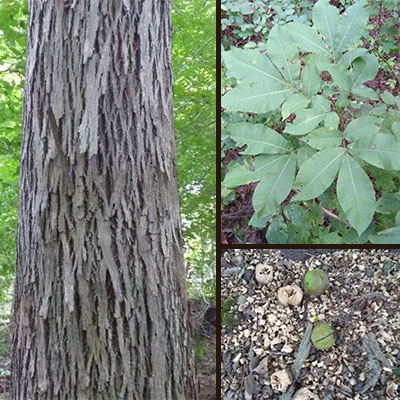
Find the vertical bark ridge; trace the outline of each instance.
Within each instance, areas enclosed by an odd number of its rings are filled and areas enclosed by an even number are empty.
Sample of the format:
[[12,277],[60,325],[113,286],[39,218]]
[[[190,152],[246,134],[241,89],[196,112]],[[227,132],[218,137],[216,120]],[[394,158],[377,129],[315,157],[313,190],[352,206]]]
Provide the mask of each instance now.
[[16,282],[14,311],[15,315],[14,353],[11,398],[15,400],[64,400],[157,399],[170,400],[197,399],[191,351],[179,211],[172,112],[171,33],[169,2],[150,0],[84,0],[68,5],[61,1],[29,0],[30,16],[22,146]]

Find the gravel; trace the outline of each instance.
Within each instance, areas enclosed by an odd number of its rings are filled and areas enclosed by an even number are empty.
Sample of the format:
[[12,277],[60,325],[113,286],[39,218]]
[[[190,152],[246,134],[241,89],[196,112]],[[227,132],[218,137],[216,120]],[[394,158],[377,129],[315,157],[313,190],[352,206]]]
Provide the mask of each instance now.
[[[334,346],[326,350],[316,350],[313,346],[294,385],[294,392],[304,387],[320,399],[400,399],[400,377],[393,372],[392,367],[400,367],[400,253],[383,250],[342,250],[326,251],[298,250],[291,253],[286,250],[225,250],[222,256],[222,304],[223,308],[222,341],[222,376],[221,387],[223,399],[280,399],[283,393],[272,389],[270,378],[275,372],[285,370],[290,371],[304,334],[306,325],[323,321],[331,324],[335,331],[336,341]],[[302,278],[307,270],[318,267],[328,273],[330,282],[328,290],[320,296],[313,298],[305,295],[301,304],[297,306],[286,306],[277,301],[278,288],[289,285],[302,286]],[[273,279],[265,285],[259,285],[253,272],[260,263],[273,266]],[[268,369],[266,374],[258,375],[256,366],[268,356]],[[235,267],[235,273],[224,275],[224,270]]]

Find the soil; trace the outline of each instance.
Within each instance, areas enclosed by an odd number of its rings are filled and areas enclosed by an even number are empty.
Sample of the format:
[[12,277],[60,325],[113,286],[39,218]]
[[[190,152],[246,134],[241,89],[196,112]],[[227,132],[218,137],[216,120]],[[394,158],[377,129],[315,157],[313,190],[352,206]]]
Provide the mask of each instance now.
[[[373,250],[228,250],[223,254],[222,273],[222,309],[223,319],[221,344],[222,368],[221,390],[223,400],[244,399],[280,399],[283,393],[273,389],[271,375],[280,370],[287,370],[291,375],[294,362],[307,325],[327,321],[335,330],[335,344],[329,349],[317,350],[313,345],[293,385],[293,392],[306,387],[316,398],[325,400],[342,399],[366,400],[371,399],[400,400],[400,370],[392,369],[400,367],[400,256],[399,251]],[[329,289],[320,296],[314,298],[304,294],[302,302],[296,306],[284,306],[277,300],[277,292],[280,287],[294,284],[302,287],[302,279],[306,271],[315,268],[323,269],[329,276]],[[254,269],[260,263],[268,265],[273,272],[270,283],[261,286],[255,279]],[[266,358],[268,367],[265,375],[255,371],[260,361]],[[374,342],[374,350],[365,345]]]

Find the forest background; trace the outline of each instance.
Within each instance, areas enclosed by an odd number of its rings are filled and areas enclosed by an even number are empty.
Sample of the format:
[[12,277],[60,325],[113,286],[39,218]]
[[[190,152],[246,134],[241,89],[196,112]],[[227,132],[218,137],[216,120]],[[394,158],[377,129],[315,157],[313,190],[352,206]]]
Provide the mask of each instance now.
[[[185,252],[188,269],[189,287],[189,296],[209,305],[215,304],[215,114],[215,0],[177,0],[172,8],[173,20],[173,61],[175,81],[174,92],[175,123],[177,147],[182,223],[185,236]],[[15,237],[17,216],[20,146],[28,16],[27,0],[0,0],[0,359],[7,359],[9,347],[11,307],[15,260]],[[9,372],[2,361],[0,365],[0,377],[7,376]],[[200,356],[204,353],[200,344],[197,351]]]

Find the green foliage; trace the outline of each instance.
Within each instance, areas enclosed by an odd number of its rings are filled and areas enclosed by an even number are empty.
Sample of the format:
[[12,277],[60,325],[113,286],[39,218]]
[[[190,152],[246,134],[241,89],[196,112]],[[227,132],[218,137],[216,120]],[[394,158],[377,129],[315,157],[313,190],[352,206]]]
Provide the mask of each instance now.
[[195,346],[195,354],[196,358],[200,359],[204,357],[206,353],[206,348],[204,343],[202,342],[197,342]]
[[236,300],[232,299],[226,299],[228,300],[222,302],[221,307],[221,313],[222,325],[227,326],[232,326],[236,323],[236,319],[234,317],[233,313],[232,308],[236,306],[237,302]]
[[[306,0],[298,0],[294,1],[286,0],[273,0],[267,2],[263,0],[255,0],[251,1],[247,0],[222,0],[221,5],[224,14],[221,20],[222,30],[228,29],[232,29],[235,36],[243,40],[261,37],[268,35],[268,23],[280,24],[292,21],[307,23],[307,19],[311,9],[312,1]],[[227,43],[222,44],[227,45]]]
[[18,196],[19,157],[21,126],[22,102],[24,79],[27,15],[27,2],[18,0],[0,0],[0,7],[0,302],[8,301],[10,294],[10,288],[13,277],[15,261],[15,238]]
[[254,192],[252,200],[256,221],[269,221],[266,237],[269,243],[361,243],[366,242],[393,243],[400,238],[400,227],[394,216],[381,218],[382,209],[377,206],[376,195],[399,194],[400,148],[400,99],[384,91],[379,101],[378,93],[363,84],[376,76],[379,65],[377,58],[362,47],[361,37],[366,31],[368,16],[365,0],[357,1],[342,14],[326,0],[318,0],[312,11],[313,26],[295,22],[274,26],[270,32],[265,52],[258,49],[234,49],[222,53],[223,63],[226,73],[226,90],[222,98],[225,134],[241,148],[242,161],[229,164],[221,191],[251,182],[259,182]]
[[186,246],[186,257],[189,269],[190,287],[191,295],[215,298],[215,238],[216,234],[215,219],[215,184],[216,180],[215,151],[215,121],[216,115],[215,82],[215,56],[216,38],[215,15],[216,6],[215,1],[193,0],[179,0],[173,12],[173,21],[174,31],[173,38],[174,94],[175,124],[177,139],[178,175],[180,190],[181,209]]

